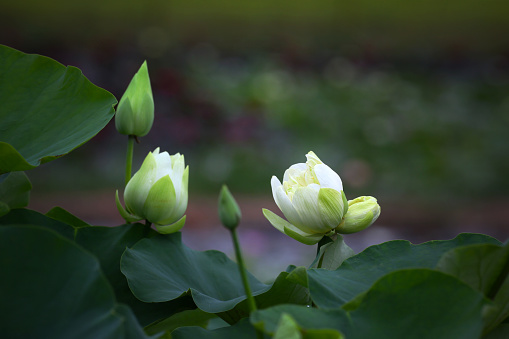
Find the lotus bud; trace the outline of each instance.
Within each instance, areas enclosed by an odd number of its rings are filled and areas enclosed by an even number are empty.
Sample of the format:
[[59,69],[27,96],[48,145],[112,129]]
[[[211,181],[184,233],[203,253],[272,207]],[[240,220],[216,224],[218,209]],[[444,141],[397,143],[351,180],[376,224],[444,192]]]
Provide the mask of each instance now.
[[343,220],[343,216],[347,213],[348,205],[341,180],[338,174],[320,160],[314,152],[309,152],[306,156],[308,162],[295,164],[285,171],[282,184],[274,175],[271,180],[273,196],[277,205],[288,220],[288,222],[269,210],[263,208],[263,213],[272,225],[280,231],[301,242],[310,245],[318,243],[324,235],[332,235]]
[[354,233],[364,230],[375,222],[381,213],[381,208],[377,202],[376,198],[369,196],[362,196],[348,202],[349,207],[343,221],[336,229],[337,233],[347,234]]
[[172,233],[181,229],[184,225],[186,218],[184,214],[187,207],[188,197],[188,178],[189,166],[185,167],[184,156],[178,153],[171,156],[166,152],[160,153],[157,147],[153,152],[149,152],[139,171],[135,173],[125,188],[124,194],[125,210],[120,203],[117,190],[116,201],[118,210],[127,222],[133,222],[145,219],[154,224],[159,233]]
[[132,135],[140,137],[145,136],[150,130],[152,126],[154,118],[154,103],[148,71],[146,60],[142,65],[139,70],[134,76],[118,105],[115,118],[115,123],[117,131],[122,134],[128,135]]
[[220,219],[223,225],[227,228],[231,230],[235,229],[238,225],[241,219],[241,212],[239,207],[231,193],[226,185],[223,185],[219,196],[218,209]]

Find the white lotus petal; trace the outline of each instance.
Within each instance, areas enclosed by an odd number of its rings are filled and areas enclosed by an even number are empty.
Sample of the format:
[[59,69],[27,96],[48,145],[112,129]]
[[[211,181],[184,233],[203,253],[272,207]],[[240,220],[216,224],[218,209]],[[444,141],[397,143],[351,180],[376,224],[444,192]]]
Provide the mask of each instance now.
[[282,186],[276,187],[275,198],[276,203],[287,219],[291,223],[295,225],[302,225],[302,220],[299,214],[295,209],[292,203],[289,198],[284,191]]
[[271,181],[271,186],[273,197],[276,203],[277,204],[278,204],[277,202],[276,195],[276,191],[278,187],[282,186],[281,182],[279,180],[276,176],[272,176]]
[[303,224],[295,225],[305,232],[310,233],[327,233],[331,229],[321,220],[321,216],[318,204],[319,185],[311,184],[310,186],[298,188],[295,193],[292,201],[295,209],[298,212]]
[[182,178],[184,173],[185,167],[184,156],[178,153],[176,154],[171,156],[170,155],[172,168],[169,174],[171,179],[173,183],[178,197],[183,188],[182,185]]
[[306,154],[307,162],[310,166],[314,166],[318,164],[323,164],[323,163],[317,156],[314,152],[311,151]]
[[314,171],[321,187],[328,188],[333,188],[339,192],[343,190],[342,181],[338,174],[334,171],[328,166],[324,164],[319,164],[314,167]]
[[171,158],[170,157],[168,153],[169,152],[161,152],[163,153],[154,154],[155,162],[156,160],[157,168],[155,177],[155,181],[157,181],[161,178],[166,175],[169,175],[172,170]]
[[[289,174],[292,173],[292,174],[297,172],[299,173],[307,170],[307,167],[305,163],[298,163],[293,165],[288,169],[286,170],[284,174],[283,181],[288,181],[289,179]],[[293,171],[290,171],[291,170]]]

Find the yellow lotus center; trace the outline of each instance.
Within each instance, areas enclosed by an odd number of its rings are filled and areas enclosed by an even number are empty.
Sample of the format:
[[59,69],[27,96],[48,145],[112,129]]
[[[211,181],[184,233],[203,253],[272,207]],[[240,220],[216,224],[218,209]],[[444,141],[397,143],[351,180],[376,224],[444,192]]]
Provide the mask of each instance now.
[[298,188],[305,187],[311,184],[318,184],[319,186],[319,181],[318,181],[314,172],[314,164],[310,164],[309,161],[305,164],[307,165],[307,169],[303,171],[299,171],[298,169],[294,169],[290,172],[288,176],[288,180],[283,182],[283,186],[284,190],[291,201],[293,201],[293,197],[295,193]]

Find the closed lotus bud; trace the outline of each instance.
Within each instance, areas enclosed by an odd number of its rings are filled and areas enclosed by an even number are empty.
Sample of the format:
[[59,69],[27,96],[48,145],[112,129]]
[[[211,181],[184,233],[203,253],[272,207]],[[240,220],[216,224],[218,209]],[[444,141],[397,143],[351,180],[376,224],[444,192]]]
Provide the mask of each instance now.
[[324,235],[333,235],[335,230],[342,221],[344,216],[348,209],[347,201],[343,189],[342,182],[338,174],[320,160],[313,151],[306,154],[307,162],[293,165],[285,171],[282,184],[274,175],[271,180],[272,191],[275,202],[288,220],[288,222],[267,209],[263,209],[263,213],[272,225],[282,232],[307,245],[317,244]]
[[126,91],[122,97],[118,105],[115,118],[115,123],[117,131],[122,134],[142,137],[149,133],[153,123],[154,117],[154,104],[150,81],[146,61],[145,61],[140,68],[131,81]]
[[166,152],[160,153],[158,148],[153,152],[149,152],[140,169],[131,179],[125,189],[124,194],[125,210],[120,203],[117,190],[116,198],[117,208],[126,221],[132,222],[144,219],[154,224],[159,233],[172,233],[181,229],[185,222],[185,212],[188,200],[188,176],[189,168],[185,166],[184,157],[178,153],[171,156]]
[[376,198],[369,196],[362,196],[348,202],[349,208],[342,223],[336,228],[337,233],[347,234],[354,233],[364,230],[375,222],[381,213],[381,208],[377,202]]
[[223,185],[219,196],[218,207],[219,216],[222,223],[225,227],[231,230],[235,229],[238,225],[240,221],[241,217],[241,212],[239,207],[226,185]]

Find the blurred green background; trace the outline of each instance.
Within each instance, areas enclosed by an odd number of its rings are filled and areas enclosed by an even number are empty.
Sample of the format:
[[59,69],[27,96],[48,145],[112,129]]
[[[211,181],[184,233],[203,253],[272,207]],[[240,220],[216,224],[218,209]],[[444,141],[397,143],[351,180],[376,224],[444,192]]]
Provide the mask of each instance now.
[[[120,97],[143,60],[147,59],[154,92],[156,115],[153,130],[135,150],[135,169],[149,151],[158,146],[172,153],[183,152],[190,167],[190,189],[193,196],[213,201],[223,181],[239,196],[255,196],[273,205],[269,182],[272,174],[282,178],[284,170],[294,163],[306,161],[304,155],[311,150],[341,175],[348,198],[369,194],[378,197],[383,211],[379,222],[389,228],[401,224],[400,230],[434,236],[433,232],[483,230],[507,238],[509,201],[509,1],[482,1],[383,1],[223,1],[62,1],[44,2],[30,0],[2,3],[0,14],[0,42],[28,53],[42,54],[80,68],[91,81]],[[34,198],[47,202],[46,195],[56,191],[109,192],[122,188],[125,141],[110,124],[94,140],[69,155],[28,173],[34,184]]]

